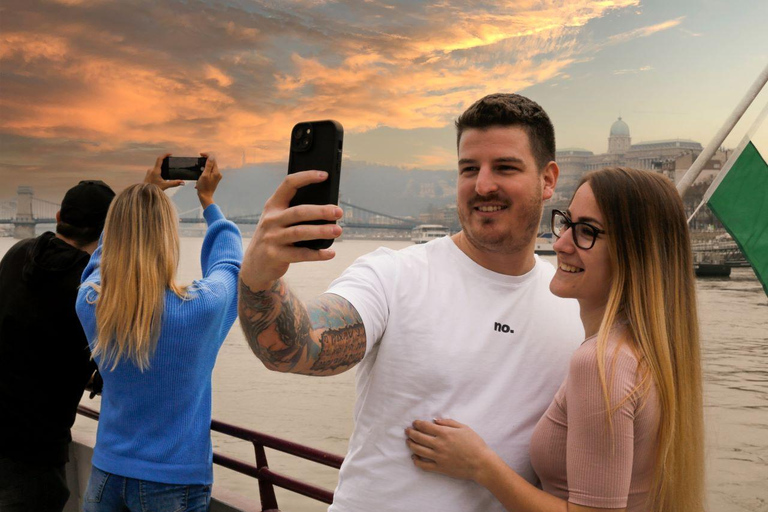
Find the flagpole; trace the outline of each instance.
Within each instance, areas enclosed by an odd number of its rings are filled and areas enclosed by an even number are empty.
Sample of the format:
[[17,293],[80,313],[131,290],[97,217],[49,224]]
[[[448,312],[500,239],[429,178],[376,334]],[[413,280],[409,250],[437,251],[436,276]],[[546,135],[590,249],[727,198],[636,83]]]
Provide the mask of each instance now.
[[700,203],[686,222],[689,224],[703,206],[707,202],[729,171],[755,133],[768,115],[768,102],[766,104],[745,135],[733,152],[731,156],[723,167],[713,180],[706,192],[704,194]]
[[677,185],[677,190],[682,198],[688,189],[693,183],[703,169],[704,165],[712,158],[717,150],[722,144],[733,128],[759,93],[768,80],[768,64],[747,92],[744,97],[717,133],[696,159]]

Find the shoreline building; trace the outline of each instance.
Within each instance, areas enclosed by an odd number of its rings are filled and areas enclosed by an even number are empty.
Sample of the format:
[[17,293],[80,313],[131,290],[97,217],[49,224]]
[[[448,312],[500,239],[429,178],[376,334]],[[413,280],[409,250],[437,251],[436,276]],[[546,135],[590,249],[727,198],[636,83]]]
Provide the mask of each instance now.
[[[632,144],[629,127],[627,123],[620,117],[611,125],[608,140],[608,152],[601,154],[595,154],[591,151],[581,148],[564,148],[556,152],[556,159],[560,169],[560,177],[558,183],[558,195],[570,198],[583,173],[605,167],[623,166],[663,173],[677,183],[703,149],[701,143],[687,139],[674,139],[650,141]],[[708,181],[721,169],[730,151],[720,150],[706,165],[697,182]]]

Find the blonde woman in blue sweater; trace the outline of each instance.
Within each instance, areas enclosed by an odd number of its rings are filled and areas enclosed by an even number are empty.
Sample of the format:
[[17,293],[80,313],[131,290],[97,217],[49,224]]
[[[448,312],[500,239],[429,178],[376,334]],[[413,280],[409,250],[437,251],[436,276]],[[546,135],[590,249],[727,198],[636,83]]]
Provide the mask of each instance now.
[[91,474],[84,502],[84,512],[139,511],[208,511],[212,481],[211,410],[211,376],[217,354],[237,315],[237,279],[242,258],[242,240],[238,228],[225,218],[212,199],[221,176],[215,161],[210,157],[196,187],[208,227],[201,253],[203,278],[186,288],[175,282],[179,258],[178,221],[175,208],[163,190],[183,183],[161,179],[160,168],[163,157],[159,157],[142,184],[132,185],[116,197],[109,210],[101,242],[85,269],[76,307],[94,357],[104,380],[100,418]]

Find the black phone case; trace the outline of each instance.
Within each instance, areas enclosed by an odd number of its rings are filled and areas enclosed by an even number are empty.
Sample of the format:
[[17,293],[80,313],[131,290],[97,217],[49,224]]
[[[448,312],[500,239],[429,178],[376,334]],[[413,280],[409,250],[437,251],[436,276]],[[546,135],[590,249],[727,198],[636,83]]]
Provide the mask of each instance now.
[[[289,157],[288,174],[309,170],[320,170],[328,172],[329,176],[327,180],[321,183],[308,185],[298,190],[290,205],[311,204],[321,205],[330,204],[338,204],[343,140],[343,128],[341,124],[332,120],[298,123],[291,132],[291,148]],[[296,242],[295,246],[308,247],[314,249],[329,248],[332,244],[334,239],[317,239],[308,241]],[[308,147],[301,147],[300,141],[294,135],[298,129],[306,130],[307,127],[311,129],[311,141]],[[328,224],[336,222],[322,220],[309,222],[312,224]]]
[[202,173],[208,159],[204,157],[167,157],[163,159],[161,167],[161,177],[166,180],[198,180]]

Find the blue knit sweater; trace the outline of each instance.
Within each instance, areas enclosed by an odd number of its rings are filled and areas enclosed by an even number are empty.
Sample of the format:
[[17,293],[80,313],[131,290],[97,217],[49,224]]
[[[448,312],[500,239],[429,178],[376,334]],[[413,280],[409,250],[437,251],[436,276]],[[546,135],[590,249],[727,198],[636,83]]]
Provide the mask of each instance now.
[[[241,235],[236,225],[225,219],[217,205],[210,205],[203,211],[208,227],[201,253],[203,279],[192,283],[187,300],[182,300],[170,290],[166,291],[161,331],[149,369],[141,372],[131,360],[123,359],[113,371],[110,362],[95,358],[104,380],[96,444],[92,460],[93,465],[104,471],[126,477],[172,484],[209,484],[213,482],[210,430],[211,414],[211,375],[218,352],[237,315],[237,279],[243,255]],[[92,350],[95,342],[96,324],[94,300],[97,296],[92,287],[82,284],[75,306]],[[83,274],[82,281],[100,283],[99,266],[102,248],[100,243]]]

